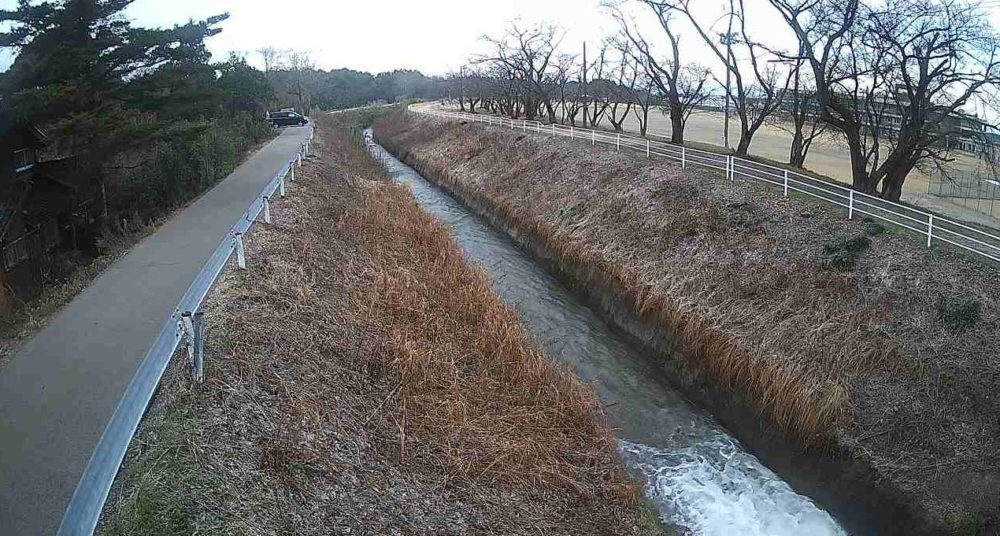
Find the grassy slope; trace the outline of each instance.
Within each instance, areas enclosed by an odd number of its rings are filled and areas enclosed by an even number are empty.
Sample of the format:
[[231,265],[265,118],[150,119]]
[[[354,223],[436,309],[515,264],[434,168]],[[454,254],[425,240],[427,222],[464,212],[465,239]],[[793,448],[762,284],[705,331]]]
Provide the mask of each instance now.
[[207,383],[190,385],[182,358],[177,360],[134,446],[105,513],[104,534],[247,533],[387,533],[632,534],[656,530],[641,510],[635,486],[626,479],[595,396],[569,373],[553,367],[526,336],[516,315],[492,292],[485,272],[470,268],[446,229],[419,209],[405,189],[386,183],[380,169],[327,118],[320,121],[316,148],[320,158],[307,163],[287,198],[274,206],[274,226],[258,226],[247,241],[249,271],[227,272],[208,305]]
[[[993,392],[1000,375],[1000,323],[997,269],[952,253],[926,249],[916,240],[865,222],[846,221],[843,215],[808,200],[784,200],[777,191],[744,182],[729,183],[704,171],[683,172],[674,165],[566,141],[406,116],[377,124],[378,136],[450,187],[485,204],[524,235],[546,245],[561,261],[589,268],[591,284],[615,287],[643,314],[679,336],[687,366],[715,383],[726,385],[753,401],[774,425],[809,445],[837,447],[867,461],[879,475],[906,490],[936,517],[959,527],[972,521],[989,526],[998,516],[1000,400]],[[978,318],[967,326],[962,323],[976,316],[957,306],[978,303]]]

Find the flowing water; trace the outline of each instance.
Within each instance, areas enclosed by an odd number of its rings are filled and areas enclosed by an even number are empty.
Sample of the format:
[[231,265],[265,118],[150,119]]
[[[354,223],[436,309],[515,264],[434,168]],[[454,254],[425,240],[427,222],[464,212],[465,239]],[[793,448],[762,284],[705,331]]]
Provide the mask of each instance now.
[[548,357],[570,365],[579,377],[596,390],[618,435],[621,456],[630,472],[646,480],[645,494],[657,505],[662,521],[684,533],[710,535],[829,535],[846,534],[836,521],[809,498],[796,493],[783,480],[740,446],[708,413],[694,406],[672,386],[660,371],[511,240],[377,145],[370,148],[380,156],[396,182],[409,185],[418,203],[449,227],[471,261],[490,272],[496,292],[520,313],[524,323],[542,345]]

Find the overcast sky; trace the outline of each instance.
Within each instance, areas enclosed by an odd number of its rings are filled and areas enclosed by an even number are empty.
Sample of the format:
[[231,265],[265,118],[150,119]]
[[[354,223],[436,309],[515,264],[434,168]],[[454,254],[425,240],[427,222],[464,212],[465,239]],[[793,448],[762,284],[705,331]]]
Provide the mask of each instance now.
[[[484,51],[485,44],[480,39],[483,34],[498,35],[515,20],[527,25],[543,21],[556,24],[566,31],[562,49],[577,53],[585,40],[595,47],[604,37],[616,32],[617,26],[599,0],[138,0],[128,9],[128,15],[140,26],[163,27],[226,12],[232,16],[222,26],[223,32],[208,42],[217,59],[223,59],[232,51],[242,52],[252,62],[260,64],[255,51],[265,46],[308,51],[320,69],[344,67],[373,72],[402,68],[417,69],[425,73],[442,75],[459,68],[475,53]],[[745,0],[752,38],[786,49],[794,48],[793,39],[781,18],[766,0]],[[720,73],[719,62],[683,20],[676,27],[681,35],[683,62],[697,62]],[[715,30],[724,32],[728,0],[696,0],[698,18],[707,24],[716,23]],[[625,1],[624,6],[636,19],[653,44],[665,42],[649,10],[634,1]],[[0,8],[10,8],[16,5],[16,0],[0,0]],[[10,58],[0,56],[0,69],[5,68]],[[1000,0],[981,0],[990,5],[1000,4]]]
[[[484,51],[483,34],[498,35],[515,20],[527,25],[542,21],[556,24],[565,30],[563,49],[579,52],[585,40],[595,47],[606,36],[616,31],[616,25],[598,0],[137,0],[127,12],[141,26],[169,26],[226,12],[232,17],[222,25],[223,32],[210,40],[209,46],[219,60],[232,51],[243,52],[253,63],[260,59],[254,52],[264,46],[309,51],[318,67],[325,69],[344,67],[374,72],[403,68],[417,69],[427,74],[445,74],[462,66],[474,53]],[[770,38],[788,38],[781,21],[765,0],[746,0],[752,24]],[[685,55],[691,60],[706,64],[717,63],[690,29],[681,27]],[[697,0],[704,20],[713,21],[725,12],[729,0]],[[627,4],[654,37],[661,35],[650,14],[633,4]],[[0,0],[0,7],[9,8],[17,4],[15,0]],[[0,58],[0,68],[5,68],[10,58]]]

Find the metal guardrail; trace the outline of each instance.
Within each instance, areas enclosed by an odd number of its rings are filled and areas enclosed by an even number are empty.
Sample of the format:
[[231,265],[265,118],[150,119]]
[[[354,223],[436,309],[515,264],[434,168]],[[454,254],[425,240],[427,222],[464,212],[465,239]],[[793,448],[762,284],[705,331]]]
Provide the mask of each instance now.
[[132,438],[173,355],[186,337],[189,354],[193,359],[194,376],[201,381],[201,345],[203,341],[199,310],[205,298],[229,259],[236,253],[239,268],[246,268],[242,238],[263,211],[265,222],[270,223],[270,200],[276,191],[282,198],[285,194],[285,178],[295,181],[294,168],[308,152],[314,133],[313,129],[296,154],[264,189],[222,241],[192,283],[166,322],[137,370],[102,435],[75,490],[59,527],[58,536],[76,536],[91,535],[95,530],[104,505]]
[[870,217],[913,232],[926,239],[927,248],[939,241],[1000,263],[1000,236],[956,221],[789,170],[734,156],[681,146],[648,137],[525,120],[512,119],[488,114],[477,114],[429,109],[425,106],[416,105],[408,108],[410,112],[444,118],[464,120],[491,126],[581,140],[593,144],[615,145],[617,151],[623,148],[645,153],[647,157],[658,156],[678,161],[683,168],[694,165],[724,172],[727,180],[734,180],[738,176],[766,183],[781,188],[786,198],[791,190],[846,209],[849,220],[859,214]]

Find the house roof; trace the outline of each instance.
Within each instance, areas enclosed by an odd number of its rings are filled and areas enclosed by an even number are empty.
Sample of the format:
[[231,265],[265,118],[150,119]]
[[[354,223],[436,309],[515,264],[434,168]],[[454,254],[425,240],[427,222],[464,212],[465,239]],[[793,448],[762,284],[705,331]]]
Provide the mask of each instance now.
[[7,113],[0,113],[0,140],[13,135],[17,135],[28,140],[32,143],[33,148],[41,148],[48,144],[50,140],[40,129],[35,126],[31,126],[16,122]]

